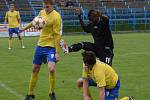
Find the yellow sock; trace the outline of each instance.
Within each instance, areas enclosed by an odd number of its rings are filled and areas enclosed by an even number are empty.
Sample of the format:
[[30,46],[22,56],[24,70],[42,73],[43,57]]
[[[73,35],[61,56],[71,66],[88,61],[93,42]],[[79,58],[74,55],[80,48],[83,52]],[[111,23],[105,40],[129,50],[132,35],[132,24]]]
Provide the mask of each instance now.
[[13,47],[12,46],[12,39],[9,39],[8,43],[9,41],[9,48]]
[[33,95],[33,92],[37,82],[38,77],[38,73],[32,73],[29,85],[29,90],[28,95]]
[[124,97],[119,100],[129,100],[129,97]]
[[50,88],[49,93],[54,93],[56,81],[56,73],[54,72],[52,73],[50,73],[49,76],[49,83],[50,85],[49,84]]
[[21,39],[22,40],[19,40],[22,48],[24,46],[23,43],[23,39]]

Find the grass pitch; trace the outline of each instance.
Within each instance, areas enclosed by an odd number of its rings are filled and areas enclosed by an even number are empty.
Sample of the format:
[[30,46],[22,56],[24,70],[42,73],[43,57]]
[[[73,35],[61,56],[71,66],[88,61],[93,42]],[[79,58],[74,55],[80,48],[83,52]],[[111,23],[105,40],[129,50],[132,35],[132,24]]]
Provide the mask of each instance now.
[[[133,95],[135,98],[135,100],[149,100],[150,96],[150,83],[149,85],[150,79],[150,33],[137,33],[135,34],[117,34],[113,35],[115,47],[114,52],[113,68],[114,68],[120,76],[121,82],[120,97]],[[0,38],[0,100],[23,100],[23,97],[27,94],[28,88],[28,84],[30,77],[31,73],[32,61],[33,56],[35,47],[38,39],[38,37],[25,37],[24,40],[26,48],[25,49],[21,49],[17,39],[15,38],[13,41],[13,50],[7,50],[8,42],[7,38]],[[81,75],[82,70],[81,51],[76,53],[71,53],[67,55],[61,53],[61,61],[57,65],[57,80],[56,93],[58,100],[82,100],[82,95],[79,91],[76,86],[76,81]],[[49,100],[48,95],[49,86],[48,85],[48,76],[47,65],[43,65],[40,72],[39,77],[38,83],[35,90],[36,100]],[[65,40],[70,44],[75,43],[79,41],[93,41],[92,37],[88,35],[80,35],[78,36],[64,36]],[[90,88],[94,100],[98,100],[98,88]]]

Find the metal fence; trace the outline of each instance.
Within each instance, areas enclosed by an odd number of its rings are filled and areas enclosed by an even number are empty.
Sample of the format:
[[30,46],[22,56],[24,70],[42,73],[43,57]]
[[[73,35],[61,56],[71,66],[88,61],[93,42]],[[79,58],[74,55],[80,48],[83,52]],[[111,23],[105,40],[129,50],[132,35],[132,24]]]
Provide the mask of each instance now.
[[[110,21],[110,28],[111,30],[116,32],[119,31],[134,31],[132,32],[139,31],[149,31],[150,29],[150,8],[149,6],[145,6],[142,8],[129,8],[131,7],[123,8],[109,8],[105,7],[101,8],[98,9],[102,11],[102,13],[108,16]],[[55,6],[60,13],[61,13],[63,20],[63,28],[64,32],[82,32],[78,18],[75,12],[76,7],[67,8],[63,7],[63,8],[56,6]],[[35,10],[35,7],[31,5],[31,10],[29,11],[20,11],[22,21],[24,22],[28,22],[32,20],[36,15],[34,15],[38,13],[38,10]],[[88,12],[88,10],[84,8],[83,11],[83,18],[86,23],[88,20],[88,16],[87,18]],[[0,13],[0,23],[3,23],[6,10],[1,10]],[[39,9],[43,9],[41,7],[41,5]],[[147,1],[142,1],[145,2]]]
[[[150,8],[108,8],[110,9],[106,8],[108,9],[103,9],[103,14],[108,16],[109,17],[110,25],[110,29],[113,31],[133,31],[131,32],[140,31],[149,31],[150,29]],[[76,32],[81,31],[79,21],[76,14],[74,10],[71,10],[71,13],[69,12],[70,10],[69,8],[68,12],[66,11],[64,15],[64,12],[61,12],[63,19],[63,24],[65,28],[64,31],[68,31],[68,30],[69,29],[69,31],[75,31]],[[83,17],[84,21],[86,22],[88,21],[88,17],[87,16],[88,10],[84,10]],[[66,27],[70,27],[68,28]]]

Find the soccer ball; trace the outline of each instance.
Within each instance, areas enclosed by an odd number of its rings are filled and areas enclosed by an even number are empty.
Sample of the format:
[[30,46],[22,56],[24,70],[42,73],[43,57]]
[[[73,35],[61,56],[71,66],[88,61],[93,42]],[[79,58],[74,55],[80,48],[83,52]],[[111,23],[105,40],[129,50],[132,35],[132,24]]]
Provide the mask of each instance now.
[[32,22],[33,26],[37,29],[41,29],[45,26],[46,22],[43,17],[39,16],[38,16],[34,18]]

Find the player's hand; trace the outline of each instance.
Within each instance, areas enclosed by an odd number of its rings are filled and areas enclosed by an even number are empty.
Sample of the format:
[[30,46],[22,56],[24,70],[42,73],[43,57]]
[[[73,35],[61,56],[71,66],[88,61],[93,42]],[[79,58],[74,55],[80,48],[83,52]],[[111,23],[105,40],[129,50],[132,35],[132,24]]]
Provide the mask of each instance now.
[[24,31],[21,27],[19,30],[19,33],[22,33]]
[[57,63],[60,59],[60,57],[59,53],[56,53],[55,55],[56,61]]
[[84,96],[84,100],[91,100],[89,96]]
[[79,8],[76,9],[76,14],[79,16],[83,15],[82,14],[81,9]]
[[62,49],[63,52],[67,54],[68,52],[69,54],[69,49],[67,44],[62,38],[60,41],[60,45]]

